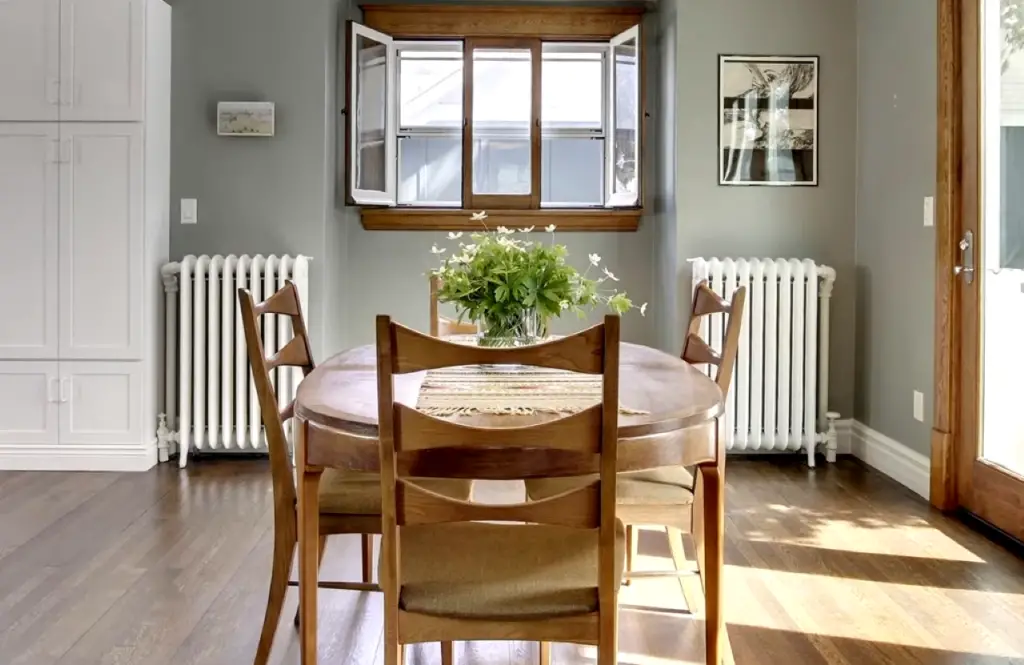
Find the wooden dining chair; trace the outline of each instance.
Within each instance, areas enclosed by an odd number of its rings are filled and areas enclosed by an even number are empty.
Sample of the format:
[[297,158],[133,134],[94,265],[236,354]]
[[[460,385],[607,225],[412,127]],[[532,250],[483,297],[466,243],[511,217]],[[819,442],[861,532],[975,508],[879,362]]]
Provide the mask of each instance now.
[[[664,467],[620,474],[618,484],[617,517],[627,525],[627,582],[631,574],[636,541],[633,525],[658,525],[666,528],[674,561],[683,570],[636,574],[642,577],[697,575],[701,589],[696,589],[684,578],[680,580],[689,610],[704,604],[707,624],[707,663],[717,665],[721,662],[723,634],[721,585],[724,539],[724,480],[725,462],[724,437],[720,435],[715,465],[695,468],[680,467]],[[728,302],[714,292],[705,280],[694,289],[691,312],[681,356],[689,364],[714,366],[714,379],[727,399],[737,354],[746,294],[745,287],[737,288]],[[565,492],[582,479],[532,479],[525,481],[529,500],[542,500]],[[701,336],[702,319],[723,314],[727,319],[721,351],[715,351]],[[683,538],[686,533],[691,534],[696,556],[695,568],[687,566]],[[713,501],[708,501],[707,492],[717,493]]]
[[439,310],[438,292],[441,286],[440,278],[435,275],[431,275],[429,280],[430,290],[430,334],[434,337],[443,337],[453,335],[474,334],[479,330],[475,323],[452,319],[440,315]]
[[[238,289],[238,297],[250,366],[259,403],[270,460],[274,505],[274,550],[269,596],[260,639],[254,663],[264,665],[269,658],[287,587],[297,584],[288,580],[297,542],[297,497],[284,423],[293,416],[294,401],[281,412],[271,374],[275,369],[298,367],[306,377],[315,366],[297,288],[291,280],[287,280],[284,287],[257,305],[248,289]],[[320,581],[319,587],[363,591],[379,591],[381,587],[373,582],[373,534],[381,533],[381,502],[379,474],[326,470],[320,483],[319,552],[322,559],[329,534],[362,534],[362,582]],[[266,357],[258,320],[265,315],[288,316],[291,322],[293,339],[270,358]],[[471,482],[461,481],[432,486],[434,490],[465,498],[469,495]]]
[[[597,665],[616,663],[617,597],[624,561],[625,529],[615,516],[619,349],[619,319],[615,315],[580,333],[538,346],[494,349],[453,344],[418,333],[379,315],[377,322],[379,432],[381,444],[381,476],[384,505],[380,577],[385,599],[385,665],[402,664],[404,644],[441,641],[443,665],[452,665],[452,640],[514,640],[571,642],[598,645]],[[394,400],[394,376],[455,365],[514,364],[553,368],[603,376],[602,402],[571,416],[526,427],[479,428],[429,416]],[[419,486],[413,477],[505,480],[580,475],[594,473],[594,481],[542,501],[505,505],[489,505],[446,498]],[[547,664],[551,653],[542,647],[541,662]]]

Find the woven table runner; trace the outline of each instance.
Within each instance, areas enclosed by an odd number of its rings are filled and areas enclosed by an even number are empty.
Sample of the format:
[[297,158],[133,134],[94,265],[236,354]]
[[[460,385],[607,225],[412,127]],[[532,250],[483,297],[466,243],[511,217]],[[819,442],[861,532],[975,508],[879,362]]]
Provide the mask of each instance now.
[[[600,376],[580,374],[561,370],[521,366],[495,365],[453,367],[428,371],[419,391],[417,409],[429,415],[440,416],[483,414],[508,415],[528,415],[536,413],[570,414],[579,412],[600,402],[602,395],[602,380]],[[620,413],[638,415],[648,413],[620,406]]]

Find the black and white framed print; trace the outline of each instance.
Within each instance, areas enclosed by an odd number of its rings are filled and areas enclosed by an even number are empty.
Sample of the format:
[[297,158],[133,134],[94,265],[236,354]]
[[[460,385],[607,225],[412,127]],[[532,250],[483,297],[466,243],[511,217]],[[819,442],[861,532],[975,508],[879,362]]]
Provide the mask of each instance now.
[[815,56],[759,56],[721,55],[719,77],[719,181],[721,185],[812,186],[818,185],[818,80],[819,58]]

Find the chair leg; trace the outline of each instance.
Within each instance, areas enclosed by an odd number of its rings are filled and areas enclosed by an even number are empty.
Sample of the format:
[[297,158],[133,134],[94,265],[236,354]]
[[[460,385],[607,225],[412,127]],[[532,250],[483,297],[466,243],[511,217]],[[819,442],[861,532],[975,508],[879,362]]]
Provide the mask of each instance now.
[[633,564],[638,548],[638,540],[633,525],[626,525],[626,541],[627,547],[625,555],[625,572],[626,576],[622,583],[625,587],[631,583],[628,575],[633,569]]
[[454,655],[453,642],[449,641],[441,642],[441,657],[442,665],[453,665],[454,661]]
[[[319,541],[318,562],[322,564],[327,543],[327,536],[321,536]],[[294,618],[294,624],[297,628],[300,624],[300,613],[298,608]]]
[[539,665],[551,665],[551,642],[539,642]]
[[617,665],[618,641],[618,605],[617,599],[610,612],[601,612],[598,644],[597,665]]
[[373,579],[373,538],[372,534],[362,534],[362,581],[365,583],[372,583]]
[[384,653],[384,665],[404,665],[404,645],[398,644],[390,644],[385,636]]
[[273,641],[282,611],[295,550],[295,543],[294,532],[286,533],[286,529],[275,529],[275,538],[272,571],[268,598],[263,625],[253,665],[267,665],[272,648]]
[[705,597],[706,665],[721,665],[723,652],[724,622],[722,587],[724,563],[724,485],[719,467],[714,466],[701,466],[700,473],[704,485],[703,518],[704,547],[702,576]]

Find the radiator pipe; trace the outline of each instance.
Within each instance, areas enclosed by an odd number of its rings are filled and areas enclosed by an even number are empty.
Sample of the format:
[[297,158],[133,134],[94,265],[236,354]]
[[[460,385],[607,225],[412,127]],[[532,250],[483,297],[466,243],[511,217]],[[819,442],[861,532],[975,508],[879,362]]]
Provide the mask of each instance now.
[[819,342],[819,363],[818,430],[827,432],[826,441],[826,461],[833,464],[836,460],[837,448],[837,437],[835,433],[834,421],[838,418],[840,414],[828,410],[830,354],[830,302],[836,275],[834,268],[827,266],[819,266],[820,289]]

